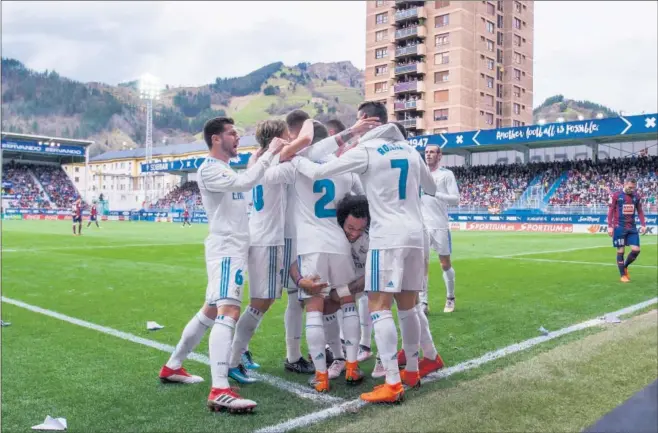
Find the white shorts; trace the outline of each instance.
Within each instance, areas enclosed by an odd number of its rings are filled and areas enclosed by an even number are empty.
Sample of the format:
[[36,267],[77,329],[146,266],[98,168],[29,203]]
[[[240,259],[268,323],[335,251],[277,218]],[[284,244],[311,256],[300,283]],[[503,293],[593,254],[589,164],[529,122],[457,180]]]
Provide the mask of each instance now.
[[[301,275],[305,277],[316,275],[320,276],[320,281],[329,283],[329,286],[323,290],[322,295],[327,297],[332,289],[336,289],[340,297],[349,296],[349,289],[345,289],[355,278],[354,263],[351,255],[346,255],[326,253],[313,253],[298,256],[298,265]],[[298,290],[298,299],[303,300],[311,297],[303,290]]]
[[289,271],[290,267],[297,256],[296,249],[296,239],[286,238],[284,239],[283,266],[284,271],[281,282],[282,287],[286,287],[288,293],[293,293],[297,292],[298,288],[296,287],[295,283],[289,275]]
[[249,291],[251,299],[280,299],[282,292],[282,281],[284,272],[283,263],[283,246],[251,246],[249,250],[248,265]]
[[242,300],[242,295],[247,264],[247,260],[243,258],[231,257],[222,257],[207,261],[208,282],[206,294],[206,302],[210,305],[217,305],[218,302],[224,300],[231,300],[240,305]]
[[446,229],[428,229],[429,239],[430,243],[429,244],[430,248],[435,251],[438,255],[443,256],[447,256],[451,255],[452,244],[451,241],[451,234],[450,230]]
[[396,248],[398,249],[374,250],[369,250],[366,262],[365,291],[370,292],[400,293],[402,291],[423,291],[425,268],[425,256],[422,248]]

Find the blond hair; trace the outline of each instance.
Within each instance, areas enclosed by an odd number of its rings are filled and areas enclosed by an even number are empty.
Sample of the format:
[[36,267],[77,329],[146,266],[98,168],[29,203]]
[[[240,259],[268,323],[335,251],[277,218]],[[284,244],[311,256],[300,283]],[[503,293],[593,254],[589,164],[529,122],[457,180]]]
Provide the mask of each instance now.
[[256,139],[262,148],[268,147],[270,143],[274,138],[278,137],[282,137],[285,133],[287,129],[287,125],[285,121],[281,120],[266,120],[258,123],[256,130]]

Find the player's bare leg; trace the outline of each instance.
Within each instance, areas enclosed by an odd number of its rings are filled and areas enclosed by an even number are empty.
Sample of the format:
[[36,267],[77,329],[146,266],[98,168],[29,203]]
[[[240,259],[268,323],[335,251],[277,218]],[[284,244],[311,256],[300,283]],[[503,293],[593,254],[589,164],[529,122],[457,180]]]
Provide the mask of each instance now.
[[251,411],[257,406],[254,401],[242,398],[231,389],[228,382],[228,374],[234,330],[240,315],[240,306],[239,301],[231,299],[221,299],[217,308],[217,317],[210,333],[209,345],[210,363],[212,378],[212,387],[207,402],[209,409],[213,411],[227,410],[231,412],[242,412]]
[[[393,293],[373,292],[368,292],[369,301],[368,306],[371,313],[379,355],[386,370],[386,383],[378,386],[371,392],[361,394],[360,399],[372,403],[394,403],[403,401],[404,395],[397,359],[397,331],[391,310],[393,299]],[[415,303],[415,293],[413,293],[407,305],[407,300],[403,298],[403,304],[397,308],[412,308]]]
[[248,346],[250,341],[261,322],[264,315],[269,309],[274,302],[274,299],[257,299],[253,298],[250,302],[249,306],[240,317],[236,325],[235,334],[232,345],[228,376],[242,384],[246,384],[256,382],[256,380],[248,376],[246,363],[251,362],[251,357],[248,353]]
[[204,303],[201,309],[188,323],[184,329],[180,340],[171,356],[167,362],[162,368],[159,375],[160,380],[164,383],[179,383],[190,384],[204,382],[203,378],[199,376],[189,374],[182,365],[185,360],[194,350],[199,344],[208,329],[214,325],[217,314],[217,308]]
[[304,302],[306,310],[306,336],[308,349],[315,367],[315,376],[310,383],[317,392],[329,392],[329,381],[325,353],[325,339],[323,323],[324,298],[321,294],[307,299]]
[[441,265],[443,272],[443,277],[446,287],[446,303],[444,308],[444,312],[447,313],[453,312],[455,308],[455,296],[454,292],[455,288],[455,272],[452,267],[450,255],[440,255],[439,257]]

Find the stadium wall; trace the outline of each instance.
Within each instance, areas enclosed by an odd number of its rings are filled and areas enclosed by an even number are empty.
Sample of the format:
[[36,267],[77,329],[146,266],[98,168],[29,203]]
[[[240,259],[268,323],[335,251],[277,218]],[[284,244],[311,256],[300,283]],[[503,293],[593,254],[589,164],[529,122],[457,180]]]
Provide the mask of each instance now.
[[[559,233],[576,233],[607,234],[607,216],[581,214],[563,215],[546,214],[534,215],[491,215],[451,214],[450,219],[450,227],[452,231],[499,232]],[[151,212],[143,211],[110,211],[100,219],[104,221],[143,221],[154,222],[183,223],[182,212]],[[6,208],[1,217],[6,220],[67,220],[71,217],[69,210],[30,209]],[[647,223],[647,235],[658,235],[658,214],[646,215]],[[191,223],[207,224],[207,217],[205,212],[195,211],[191,213]],[[89,216],[88,211],[84,211],[83,216]]]

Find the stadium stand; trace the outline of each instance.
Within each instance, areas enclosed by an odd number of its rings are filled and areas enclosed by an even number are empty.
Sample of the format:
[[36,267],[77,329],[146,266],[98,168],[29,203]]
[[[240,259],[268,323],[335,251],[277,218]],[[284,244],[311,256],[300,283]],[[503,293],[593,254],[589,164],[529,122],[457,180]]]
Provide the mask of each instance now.
[[151,206],[151,209],[179,209],[186,207],[189,209],[202,209],[202,203],[200,193],[197,182],[193,181],[189,181],[180,186],[177,186],[164,197],[158,200],[155,204]]
[[8,188],[4,188],[3,194],[15,195],[21,197],[10,201],[8,206],[19,208],[53,208],[68,209],[80,195],[66,174],[60,166],[29,165],[16,163],[13,161],[3,166],[3,172],[2,181],[12,185]]

